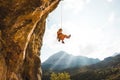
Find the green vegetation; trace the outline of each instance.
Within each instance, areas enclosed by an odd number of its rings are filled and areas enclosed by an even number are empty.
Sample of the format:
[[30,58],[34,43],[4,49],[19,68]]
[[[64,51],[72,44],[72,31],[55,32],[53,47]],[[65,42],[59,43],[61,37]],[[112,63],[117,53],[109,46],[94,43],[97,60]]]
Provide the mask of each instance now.
[[52,72],[50,78],[50,80],[71,80],[70,77],[69,73],[63,72],[65,73],[56,73]]
[[101,69],[91,70],[84,71],[86,72],[81,72],[78,74],[71,76],[71,79],[74,80],[119,80],[120,78],[120,68],[105,68]]
[[[52,77],[52,76],[57,78],[57,79],[51,79],[51,80],[70,80],[68,79],[63,79],[65,78],[59,79],[58,79],[58,75],[60,75],[60,73],[62,73],[61,75],[65,74],[61,72],[64,72],[64,71],[70,74],[70,76],[71,80],[120,80],[120,55],[118,55],[114,57],[109,57],[100,62],[96,64],[91,65],[82,67],[70,68],[64,70],[58,71],[60,70],[56,71],[58,70],[43,70],[43,76],[42,80],[50,80],[50,78]],[[56,72],[57,74],[53,73],[51,72]]]

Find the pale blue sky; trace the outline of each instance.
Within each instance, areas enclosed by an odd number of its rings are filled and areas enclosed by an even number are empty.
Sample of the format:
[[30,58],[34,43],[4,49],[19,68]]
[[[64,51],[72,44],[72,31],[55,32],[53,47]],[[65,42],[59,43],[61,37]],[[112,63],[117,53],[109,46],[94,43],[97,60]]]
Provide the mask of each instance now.
[[[98,58],[102,60],[103,59],[106,57],[110,56],[117,52],[120,52],[120,0],[65,0],[61,2],[63,4],[60,4],[55,11],[54,11],[48,16],[46,26],[47,24],[43,42],[43,46],[41,52],[41,54],[42,62],[50,56],[55,53],[60,51],[61,50],[65,51],[73,55],[78,55],[85,56],[93,58]],[[72,36],[69,40],[65,39],[65,44],[60,44],[62,43],[57,42],[56,35],[57,30],[60,28],[61,24],[61,5],[62,5],[62,24],[63,32],[67,34],[71,34]]]

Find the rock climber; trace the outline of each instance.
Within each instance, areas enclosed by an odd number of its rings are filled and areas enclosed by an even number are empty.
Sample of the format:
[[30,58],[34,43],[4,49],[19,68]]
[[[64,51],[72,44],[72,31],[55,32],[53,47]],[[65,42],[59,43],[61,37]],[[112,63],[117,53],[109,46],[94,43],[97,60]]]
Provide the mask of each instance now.
[[67,35],[62,33],[62,28],[60,28],[57,32],[57,38],[59,42],[62,41],[63,45],[65,43],[64,40],[66,38],[70,38],[71,36],[72,35]]

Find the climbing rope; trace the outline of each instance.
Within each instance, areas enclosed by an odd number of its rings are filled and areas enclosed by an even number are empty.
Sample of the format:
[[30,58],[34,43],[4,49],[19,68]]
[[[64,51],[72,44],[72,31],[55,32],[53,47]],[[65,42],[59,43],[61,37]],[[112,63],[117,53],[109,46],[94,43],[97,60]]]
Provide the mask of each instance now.
[[61,4],[61,9],[60,13],[61,19],[61,29],[62,27],[62,1]]

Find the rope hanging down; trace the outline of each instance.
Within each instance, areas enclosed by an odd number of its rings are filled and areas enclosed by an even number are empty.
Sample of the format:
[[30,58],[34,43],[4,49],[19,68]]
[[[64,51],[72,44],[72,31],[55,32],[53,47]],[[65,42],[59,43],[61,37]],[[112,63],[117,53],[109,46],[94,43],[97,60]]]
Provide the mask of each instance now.
[[61,14],[60,12],[61,20],[61,29],[62,27],[62,1],[61,4],[61,12],[60,10]]

